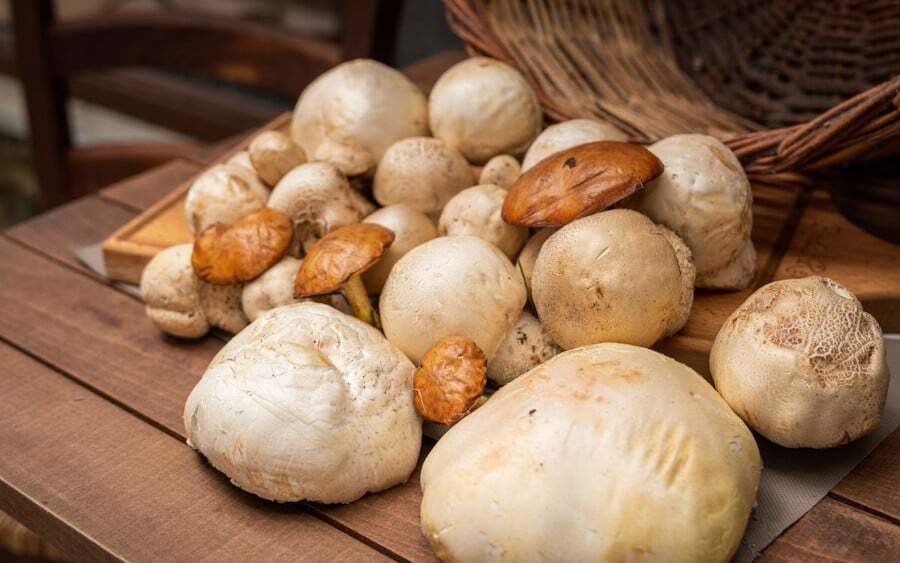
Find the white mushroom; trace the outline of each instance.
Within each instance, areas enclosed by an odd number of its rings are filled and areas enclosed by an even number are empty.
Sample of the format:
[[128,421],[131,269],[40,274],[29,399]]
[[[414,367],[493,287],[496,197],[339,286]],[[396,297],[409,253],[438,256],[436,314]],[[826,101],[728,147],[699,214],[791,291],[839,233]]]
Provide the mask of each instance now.
[[675,253],[681,275],[682,289],[678,314],[672,316],[665,333],[667,337],[673,335],[683,328],[689,317],[693,305],[696,270],[690,249],[684,241],[679,236],[669,229],[658,225],[657,227],[669,243]]
[[421,524],[423,533],[439,559],[446,561],[514,561],[546,558],[561,561],[651,561],[726,563],[735,554],[755,503],[762,465],[753,434],[703,378],[686,366],[651,350],[620,344],[600,344],[562,353],[503,387],[482,406],[451,427],[429,453],[421,470]]
[[439,139],[427,137],[412,137],[396,142],[389,147],[378,165],[373,182],[373,193],[377,201],[384,206],[401,203],[408,205],[420,211],[427,213],[440,211],[449,199],[459,192],[475,183],[475,177],[470,166],[460,153]]
[[438,237],[412,249],[395,264],[388,277],[380,298],[380,313],[385,334],[389,340],[415,362],[419,361],[426,351],[442,337],[459,336],[472,340],[490,360],[523,309],[526,299],[524,284],[507,257],[495,246],[479,238],[470,236]]
[[429,114],[431,130],[435,136],[461,152],[468,161],[480,164],[499,154],[522,154],[538,133],[542,124],[542,113],[534,92],[519,72],[505,63],[484,57],[474,57],[454,65],[438,79],[429,97]]
[[428,216],[406,205],[399,204],[381,208],[368,216],[362,221],[381,225],[393,231],[395,235],[395,239],[381,260],[363,274],[363,281],[368,291],[373,294],[380,294],[392,267],[410,250],[438,236],[437,230],[434,224]]
[[307,302],[272,309],[253,322],[220,350],[188,398],[183,411],[188,444],[204,455],[214,467],[226,474],[234,485],[263,498],[282,502],[306,500],[328,503],[350,503],[368,492],[379,491],[406,481],[415,468],[421,443],[421,421],[414,409],[412,387],[413,365],[374,328],[323,304]]
[[716,338],[710,354],[710,369],[717,389],[735,412],[760,434],[784,447],[830,448],[856,440],[877,428],[885,401],[890,377],[887,366],[882,332],[876,320],[863,310],[861,303],[848,289],[827,278],[809,277],[772,282],[757,290],[725,321]]
[[507,334],[494,356],[487,364],[487,376],[498,385],[504,385],[554,356],[561,351],[536,317],[527,311],[523,311],[515,324]]
[[295,303],[301,301],[293,297],[294,282],[302,260],[290,256],[286,256],[275,265],[258,278],[246,284],[241,295],[242,307],[245,315],[250,321],[254,321],[263,313],[274,308]]
[[594,119],[574,119],[552,125],[545,129],[534,141],[529,148],[522,162],[522,172],[528,170],[538,162],[555,153],[575,146],[598,141],[628,141],[628,135],[610,123]]
[[532,275],[537,258],[543,245],[550,236],[559,229],[551,227],[545,227],[540,229],[530,237],[520,252],[516,261],[516,265],[520,272],[530,293]]
[[502,154],[494,157],[489,161],[485,165],[481,171],[478,182],[480,184],[491,184],[496,185],[505,190],[509,189],[519,176],[521,172],[521,168],[518,161],[511,155]]
[[549,237],[541,249],[533,271],[531,293],[539,318],[556,343],[565,349],[602,342],[618,342],[650,347],[666,334],[683,314],[684,284],[676,253],[661,229],[644,216],[629,209],[617,209],[599,213],[571,222]]
[[194,180],[187,194],[185,204],[185,219],[189,229],[195,234],[217,223],[230,224],[250,213],[265,207],[269,192],[253,171],[240,164],[232,163],[213,166]]
[[274,187],[284,175],[294,168],[306,162],[306,155],[303,149],[288,136],[278,131],[266,131],[255,137],[251,142],[248,149],[248,158],[253,168],[266,184]]
[[510,259],[514,258],[529,236],[527,228],[509,224],[502,219],[501,213],[506,191],[498,186],[487,184],[467,188],[452,198],[446,205],[441,213],[438,225],[439,233],[443,236],[471,235],[484,239],[501,249]]
[[390,145],[403,138],[428,134],[427,100],[422,92],[401,73],[381,63],[371,60],[361,59],[340,64],[314,80],[302,93],[295,108],[291,125],[291,135],[311,159],[333,162],[348,176],[361,174],[374,168]]
[[229,164],[238,165],[243,167],[255,173],[256,175],[256,171],[250,159],[249,151],[243,150],[236,153],[224,163]]

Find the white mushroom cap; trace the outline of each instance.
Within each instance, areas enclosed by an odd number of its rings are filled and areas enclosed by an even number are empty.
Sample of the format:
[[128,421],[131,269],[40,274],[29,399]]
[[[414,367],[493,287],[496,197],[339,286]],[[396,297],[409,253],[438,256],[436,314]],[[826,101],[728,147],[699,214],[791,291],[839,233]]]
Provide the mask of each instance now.
[[543,245],[550,236],[559,229],[552,227],[545,227],[540,229],[531,236],[523,247],[518,256],[516,262],[517,267],[521,273],[530,292],[533,270],[538,256]]
[[527,311],[523,311],[515,324],[509,331],[492,359],[487,364],[487,376],[498,385],[504,385],[559,353],[561,349],[557,346],[536,317]]
[[256,171],[253,165],[248,151],[242,150],[235,154],[224,163],[242,166],[246,168],[256,174]]
[[269,207],[291,218],[295,226],[295,236],[290,254],[299,255],[301,248],[305,251],[320,238],[334,229],[359,222],[363,218],[359,200],[354,195],[345,176],[332,164],[324,162],[313,162],[296,167],[282,178],[273,190],[268,202]]
[[419,361],[426,351],[441,338],[448,336],[460,336],[473,340],[489,360],[520,315],[526,300],[525,287],[510,261],[497,247],[479,238],[470,236],[438,237],[412,249],[395,264],[385,284],[380,299],[380,313],[385,334],[389,340],[415,362]]
[[522,172],[528,170],[538,162],[557,152],[576,146],[597,141],[628,141],[628,135],[610,123],[594,119],[574,119],[555,124],[548,127],[536,138],[529,148],[522,163]]
[[480,174],[478,184],[492,184],[500,187],[505,190],[508,190],[521,174],[521,166],[514,156],[503,154],[494,157],[485,164]]
[[540,319],[556,343],[565,349],[602,342],[618,342],[649,347],[664,336],[676,317],[683,315],[683,287],[682,274],[675,251],[661,230],[642,214],[626,209],[614,209],[576,220],[561,228],[545,242],[538,256],[532,277],[532,297]]
[[703,281],[703,287],[723,289],[741,289],[749,287],[756,275],[757,269],[757,254],[752,240],[747,240],[742,250],[736,258],[720,269],[706,272]]
[[678,314],[672,316],[664,336],[672,336],[683,328],[689,318],[693,303],[696,271],[690,249],[680,237],[668,228],[658,225],[657,227],[672,247],[675,253],[681,275],[682,291]]
[[253,168],[264,182],[270,186],[275,186],[285,174],[297,166],[305,163],[307,159],[304,150],[285,134],[277,131],[265,131],[254,138],[249,145],[247,158]]
[[463,189],[475,184],[475,177],[470,166],[460,153],[439,139],[427,137],[413,137],[398,141],[389,147],[378,165],[373,182],[373,192],[376,199],[383,206],[402,203],[426,213],[440,211],[449,199]]
[[505,63],[484,57],[474,57],[458,63],[445,72],[436,83],[429,96],[429,113],[431,130],[435,136],[460,151],[468,161],[480,164],[499,154],[522,154],[538,133],[542,124],[542,112],[534,93],[520,73]]
[[264,498],[283,502],[306,500],[329,503],[348,503],[369,492],[379,491],[406,481],[416,466],[421,442],[421,421],[414,409],[412,386],[413,365],[373,327],[323,304],[308,302],[277,308],[265,313],[223,347],[187,399],[183,416],[189,443],[240,488]]
[[309,157],[320,160],[324,159],[338,166],[346,175],[355,175],[371,170],[391,144],[403,138],[428,134],[427,100],[422,92],[400,72],[374,60],[360,59],[338,65],[313,81],[302,93],[295,108],[291,125],[291,135]]
[[498,186],[486,184],[467,188],[452,198],[446,205],[441,213],[438,225],[439,234],[448,236],[470,235],[479,237],[497,246],[512,260],[528,238],[527,228],[506,223],[501,216],[502,207],[507,192]]
[[737,550],[756,498],[762,463],[752,433],[702,377],[686,366],[651,350],[620,344],[600,344],[562,353],[503,387],[482,406],[451,428],[430,451],[421,471],[421,516],[422,531],[438,558],[447,561],[515,561],[537,559],[542,555],[561,561],[625,561],[642,559],[677,562],[727,562]]
[[293,295],[295,278],[300,267],[302,260],[289,256],[285,256],[275,265],[259,277],[245,285],[241,297],[242,307],[245,315],[250,321],[254,321],[263,313],[274,308],[299,302]]
[[[752,196],[750,184],[740,163],[727,146],[711,136],[692,134],[671,136],[648,147],[665,164],[662,175],[638,193],[634,203],[640,211],[679,234],[691,248],[697,271],[697,287],[725,289],[742,289],[752,281],[755,264],[755,254],[747,253],[746,247],[750,238],[752,223]],[[730,267],[737,259],[742,261],[737,268],[739,275],[724,276],[721,271]],[[717,281],[740,282],[735,284],[713,283]],[[752,257],[753,266],[747,268]]]
[[882,332],[876,320],[864,311],[858,299],[844,287],[826,277],[809,277],[772,282],[757,290],[725,321],[716,338],[710,354],[710,368],[716,387],[735,412],[760,434],[785,447],[830,448],[850,442],[873,431],[879,424],[890,378],[886,362]]
[[216,285],[201,281],[198,287],[199,302],[209,324],[233,334],[240,332],[249,322],[242,309],[241,298],[244,284],[224,285]]
[[199,176],[192,184],[188,191],[185,203],[185,219],[189,229],[195,234],[217,223],[230,224],[250,213],[265,207],[269,192],[253,171],[240,164],[232,164],[215,165]]
[[364,222],[379,224],[393,231],[395,235],[394,241],[379,261],[362,275],[364,283],[369,293],[380,294],[392,267],[410,250],[438,236],[437,229],[434,224],[428,216],[406,205],[399,204],[382,208],[365,218]]

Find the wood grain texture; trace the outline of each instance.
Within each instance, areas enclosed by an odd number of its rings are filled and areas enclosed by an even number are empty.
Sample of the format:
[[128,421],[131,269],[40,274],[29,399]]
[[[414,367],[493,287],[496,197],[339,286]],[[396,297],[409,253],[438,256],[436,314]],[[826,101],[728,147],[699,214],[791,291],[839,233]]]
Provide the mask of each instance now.
[[107,187],[99,192],[100,197],[131,208],[138,212],[145,210],[199,172],[201,168],[198,164],[187,160],[177,159],[166,164]]
[[880,513],[888,518],[893,519],[894,523],[900,524],[900,428],[892,433],[859,465],[833,489],[833,495],[839,498]]

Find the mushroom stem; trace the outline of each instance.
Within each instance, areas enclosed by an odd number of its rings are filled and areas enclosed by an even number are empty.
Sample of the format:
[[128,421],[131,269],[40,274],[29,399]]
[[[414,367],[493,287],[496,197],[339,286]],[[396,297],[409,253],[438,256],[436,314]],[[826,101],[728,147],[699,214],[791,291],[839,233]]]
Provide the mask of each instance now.
[[339,289],[350,306],[355,317],[381,330],[381,324],[379,316],[372,306],[366,288],[359,274],[355,274]]

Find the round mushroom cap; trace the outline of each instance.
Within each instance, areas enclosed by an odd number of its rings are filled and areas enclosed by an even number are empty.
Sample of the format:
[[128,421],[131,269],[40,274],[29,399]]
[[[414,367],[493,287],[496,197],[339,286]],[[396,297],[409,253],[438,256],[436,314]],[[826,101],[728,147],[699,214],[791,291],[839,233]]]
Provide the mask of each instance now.
[[228,225],[248,214],[265,207],[270,192],[262,183],[254,171],[240,164],[216,164],[199,176],[192,184],[188,191],[185,202],[185,219],[191,233],[198,233],[217,223]]
[[528,229],[507,223],[500,216],[507,191],[497,186],[486,184],[467,188],[452,198],[446,205],[441,213],[438,224],[438,231],[443,236],[471,235],[484,239],[501,249],[510,259],[514,258],[528,238]]
[[452,425],[468,414],[482,394],[486,383],[486,359],[482,351],[469,339],[456,336],[449,336],[441,339],[424,354],[420,367],[414,372],[414,395],[416,410],[426,420],[445,425]]
[[200,303],[199,288],[202,283],[195,274],[191,264],[192,244],[188,243],[166,248],[155,255],[144,268],[140,284],[141,295],[145,304],[147,317],[163,332],[182,338],[200,338],[208,332],[210,327]]
[[412,249],[397,262],[389,275],[380,297],[381,322],[388,339],[415,362],[419,361],[428,349],[444,336],[461,336],[472,340],[490,360],[523,309],[526,299],[525,287],[510,261],[497,247],[477,237],[467,236],[438,237]]
[[478,182],[480,184],[491,184],[496,185],[504,190],[508,190],[519,176],[521,172],[521,168],[519,163],[513,156],[504,154],[496,156],[487,162],[481,171]]
[[431,219],[423,213],[403,204],[398,204],[381,208],[365,218],[363,222],[378,224],[392,230],[395,234],[394,241],[379,261],[363,274],[363,280],[368,292],[375,294],[380,294],[390,272],[393,267],[399,259],[412,249],[438,236],[437,229]]
[[658,225],[658,227],[675,252],[676,257],[681,275],[682,289],[679,313],[671,317],[669,325],[665,333],[667,337],[673,335],[683,328],[689,318],[693,303],[696,271],[690,249],[684,241],[679,236],[669,229]]
[[748,240],[737,258],[718,270],[706,272],[703,281],[703,287],[714,289],[741,289],[749,287],[756,276],[757,256],[752,240]]
[[241,299],[244,284],[224,285],[218,285],[201,282],[198,288],[199,301],[202,309],[210,326],[217,327],[231,334],[236,334],[246,327],[249,321],[243,311]]
[[241,298],[243,312],[250,321],[254,321],[264,312],[274,308],[298,302],[300,301],[294,298],[293,292],[295,279],[301,264],[301,260],[290,256],[286,256],[279,262],[256,279],[244,285]]
[[555,153],[579,145],[599,141],[628,141],[628,135],[610,123],[594,119],[574,119],[555,124],[548,127],[540,133],[528,149],[522,163],[522,172],[528,170],[538,162]]
[[546,227],[538,230],[531,236],[523,247],[518,256],[516,262],[517,267],[524,279],[526,285],[530,292],[533,270],[538,256],[543,245],[550,236],[559,229],[551,227]]
[[224,163],[227,165],[239,165],[251,171],[258,176],[257,172],[251,161],[249,153],[247,150],[242,150],[235,154]]
[[443,140],[427,137],[413,137],[398,141],[390,146],[378,165],[373,182],[373,193],[376,200],[382,205],[405,204],[417,210],[427,213],[440,211],[450,198],[462,190],[475,184],[476,178],[469,164],[458,151],[449,147]]
[[421,421],[414,409],[412,386],[413,364],[372,327],[324,304],[305,302],[269,310],[226,344],[214,359],[188,398],[184,411],[184,421],[189,443],[240,488],[266,499],[284,502],[305,500],[328,503],[348,503],[370,492],[380,491],[406,481],[415,468],[421,443]]
[[542,124],[542,112],[534,92],[519,72],[510,66],[497,60],[481,57],[473,57],[454,65],[439,78],[431,92],[428,103],[431,132],[461,153],[470,162],[480,164],[499,154],[522,154],[538,133]]
[[289,136],[277,131],[265,131],[254,138],[249,145],[247,158],[253,168],[264,182],[270,186],[275,186],[285,174],[297,166],[305,163],[307,159],[304,150],[292,140]]
[[291,135],[307,154],[316,159],[324,158],[336,165],[347,175],[355,175],[368,171],[378,163],[389,146],[400,139],[428,134],[428,112],[427,101],[423,93],[401,73],[381,63],[366,59],[359,59],[338,65],[316,79],[303,91],[294,110],[291,126]]
[[487,369],[487,374],[490,379],[499,385],[505,385],[521,375],[558,354],[561,350],[555,343],[536,317],[527,311],[523,311],[518,320],[507,334],[494,356],[488,364]]
[[503,387],[482,406],[451,428],[428,454],[421,471],[421,521],[423,534],[441,561],[532,560],[545,553],[560,561],[625,561],[652,554],[654,560],[677,562],[727,562],[737,550],[756,498],[762,463],[753,435],[709,384],[690,368],[651,350],[620,344],[599,344],[562,353]]
[[879,424],[890,378],[887,367],[882,332],[876,320],[863,310],[861,303],[848,289],[827,278],[813,276],[772,282],[756,291],[725,321],[714,342],[710,357],[710,369],[717,389],[735,412],[755,430],[770,440],[786,447],[830,448],[850,442],[873,431]]
[[603,342],[618,342],[649,347],[666,334],[674,319],[682,314],[683,281],[676,254],[660,228],[640,213],[626,209],[617,209],[599,213],[571,222],[549,237],[539,253],[532,276],[532,298],[541,321],[555,342],[565,349]]

